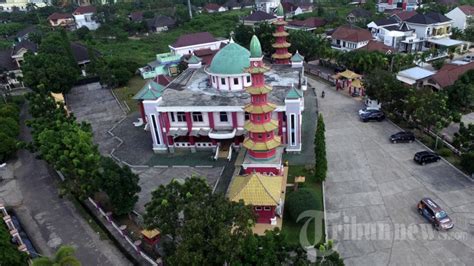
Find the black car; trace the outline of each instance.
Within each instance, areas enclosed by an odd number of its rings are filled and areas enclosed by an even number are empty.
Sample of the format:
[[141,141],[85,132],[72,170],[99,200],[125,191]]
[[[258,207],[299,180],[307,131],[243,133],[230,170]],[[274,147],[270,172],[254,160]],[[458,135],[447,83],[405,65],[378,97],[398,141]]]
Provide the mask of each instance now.
[[373,121],[371,120],[379,121],[383,121],[381,120],[385,119],[385,115],[383,111],[377,110],[373,111],[372,111],[365,113],[360,114],[360,119],[364,122]]
[[415,137],[413,133],[408,131],[402,131],[400,132],[399,132],[390,136],[390,140],[392,143],[403,142],[413,142],[415,139]]
[[414,161],[418,163],[419,164],[423,165],[427,163],[430,163],[439,161],[441,158],[439,155],[433,152],[429,151],[420,151],[422,152],[417,152],[414,157]]

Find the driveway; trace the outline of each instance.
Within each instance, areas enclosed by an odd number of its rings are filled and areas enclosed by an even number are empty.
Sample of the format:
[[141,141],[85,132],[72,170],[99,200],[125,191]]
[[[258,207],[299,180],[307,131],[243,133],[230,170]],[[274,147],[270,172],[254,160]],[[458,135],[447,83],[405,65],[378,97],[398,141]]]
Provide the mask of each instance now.
[[[323,114],[326,126],[326,141],[328,161],[328,174],[325,186],[325,194],[328,230],[328,237],[335,240],[336,248],[344,258],[347,265],[424,265],[457,264],[470,265],[474,260],[474,184],[444,161],[424,166],[416,165],[412,159],[415,152],[425,150],[423,146],[416,142],[408,144],[390,144],[387,137],[399,130],[387,121],[382,122],[362,123],[357,116],[357,110],[362,107],[362,103],[336,92],[320,81],[310,80],[311,85],[317,88],[318,96],[323,88],[327,96],[319,101],[319,110]],[[456,223],[454,229],[448,232],[436,232],[416,211],[415,205],[423,197],[430,197],[444,208]]]
[[[32,241],[41,254],[51,256],[62,245],[70,245],[76,248],[76,255],[83,265],[132,265],[110,241],[101,240],[99,236],[78,213],[74,205],[67,199],[61,199],[58,195],[58,179],[55,172],[49,167],[45,161],[39,160],[33,154],[26,150],[19,150],[18,155],[18,160],[11,162],[14,166],[14,171],[17,187],[17,195],[21,200],[18,205],[14,206],[14,210]],[[27,107],[23,107],[21,117],[22,123],[20,137],[22,141],[31,141],[31,134],[23,122],[30,118],[26,113]]]

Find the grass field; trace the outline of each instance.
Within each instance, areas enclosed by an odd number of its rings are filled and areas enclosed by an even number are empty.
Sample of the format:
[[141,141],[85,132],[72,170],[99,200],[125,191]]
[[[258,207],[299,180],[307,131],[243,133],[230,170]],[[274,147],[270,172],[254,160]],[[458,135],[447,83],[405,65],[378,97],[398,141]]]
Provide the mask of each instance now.
[[130,108],[130,112],[134,112],[138,111],[138,105],[136,100],[132,99],[132,98],[146,83],[148,81],[143,79],[139,76],[134,76],[128,83],[126,86],[114,89],[114,92],[119,100],[123,105],[124,101],[128,106]]
[[[311,169],[306,169],[305,166],[289,166],[288,183],[292,183],[295,176],[306,176],[306,182],[298,186],[301,188],[309,188],[318,201],[317,206],[321,206],[317,211],[323,211],[323,195],[321,182],[314,181],[311,177],[313,170]],[[306,220],[301,221],[297,223],[296,221],[292,220],[286,208],[285,209],[282,231],[286,236],[289,242],[295,244],[300,244],[300,234]],[[315,219],[312,219],[308,224],[306,235],[310,243],[316,244],[325,241],[324,228],[324,221],[317,221],[315,226]],[[286,197],[292,193],[296,193],[292,188],[288,188]],[[319,239],[315,239],[316,237],[320,237]],[[316,228],[319,231],[315,231]]]

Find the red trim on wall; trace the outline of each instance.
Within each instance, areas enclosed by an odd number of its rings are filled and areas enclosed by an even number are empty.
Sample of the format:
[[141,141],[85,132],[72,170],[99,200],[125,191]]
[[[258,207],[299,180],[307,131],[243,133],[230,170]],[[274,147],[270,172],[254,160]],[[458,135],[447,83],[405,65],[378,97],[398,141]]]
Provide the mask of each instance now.
[[233,128],[237,128],[238,126],[237,116],[237,112],[232,112],[232,120]]
[[[254,206],[253,210],[257,217],[257,223],[267,223],[267,224],[271,223],[271,218],[275,217],[275,211],[276,207],[274,206]],[[270,207],[271,209],[267,211],[264,210],[264,207]],[[256,208],[257,207],[262,208],[261,210],[257,211]]]
[[165,127],[167,132],[169,132],[170,126],[169,116],[167,112],[164,112],[162,113]]
[[192,119],[191,114],[190,112],[186,112],[185,114],[186,118],[187,130],[188,128],[188,133],[190,133],[192,129]]
[[141,117],[146,124],[147,122],[147,120],[144,109],[143,101],[139,101],[139,103],[138,103],[140,111]]
[[214,123],[214,119],[213,112],[208,112],[208,116],[210,128],[213,129],[214,129],[215,125]]

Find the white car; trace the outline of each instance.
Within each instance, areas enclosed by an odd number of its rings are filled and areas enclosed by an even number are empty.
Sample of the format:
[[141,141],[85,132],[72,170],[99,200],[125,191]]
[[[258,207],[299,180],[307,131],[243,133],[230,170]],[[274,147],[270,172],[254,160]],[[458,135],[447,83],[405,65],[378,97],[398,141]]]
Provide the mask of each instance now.
[[361,109],[358,111],[359,115],[359,116],[367,113],[378,111],[381,109],[377,107],[367,107],[362,109]]
[[467,62],[471,62],[474,61],[474,55],[468,55],[464,57],[463,60],[463,61]]

